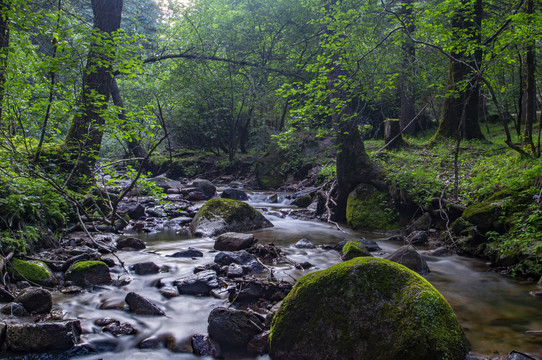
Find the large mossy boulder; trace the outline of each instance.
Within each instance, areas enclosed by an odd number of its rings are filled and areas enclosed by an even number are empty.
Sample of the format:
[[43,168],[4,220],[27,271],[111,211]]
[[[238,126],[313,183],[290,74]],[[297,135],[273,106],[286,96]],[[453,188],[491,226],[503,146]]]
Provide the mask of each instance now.
[[387,193],[380,191],[371,185],[362,183],[357,186],[349,195],[347,202],[347,206],[346,215],[348,224],[354,229],[375,230],[387,230],[399,227],[399,213],[393,201]]
[[466,339],[451,307],[438,291],[422,277],[405,267],[384,259],[360,257],[302,277],[286,297],[273,319],[270,335],[270,353],[273,359],[361,359],[384,360],[393,359],[464,360],[468,352]]
[[24,280],[40,285],[51,286],[57,284],[58,281],[46,264],[41,261],[35,260],[26,261],[15,258],[13,258],[8,267],[8,272],[14,279],[19,281]]
[[208,201],[199,209],[190,226],[192,233],[197,236],[216,236],[228,232],[244,232],[273,226],[271,222],[264,217],[260,212],[245,202],[230,199],[216,198]]

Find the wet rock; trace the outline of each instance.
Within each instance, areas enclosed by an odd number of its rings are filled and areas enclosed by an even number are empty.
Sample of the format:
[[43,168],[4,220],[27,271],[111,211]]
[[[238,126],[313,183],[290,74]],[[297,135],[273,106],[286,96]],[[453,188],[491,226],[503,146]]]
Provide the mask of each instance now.
[[403,360],[436,359],[465,360],[468,353],[466,338],[449,304],[424,278],[402,266],[387,260],[370,257],[360,257],[302,277],[284,300],[274,318],[270,331],[270,355],[273,360],[292,359],[300,360],[319,359],[323,353],[327,359],[399,359]]
[[208,329],[209,337],[218,343],[223,349],[246,349],[248,344],[254,336],[263,331],[264,327],[258,317],[246,311],[223,308],[216,308],[211,311],[208,320]]
[[203,252],[193,248],[189,248],[186,250],[182,250],[170,255],[166,255],[169,257],[182,258],[190,258],[203,257]]
[[211,339],[207,335],[199,334],[194,334],[191,340],[192,349],[194,354],[200,356],[210,356],[214,358],[219,358],[221,353],[219,344]]
[[165,316],[165,313],[153,303],[149,300],[140,295],[133,292],[129,292],[125,298],[125,302],[128,304],[130,311],[136,314],[142,315]]
[[305,208],[309,206],[312,202],[312,198],[309,194],[305,194],[307,195],[304,195],[295,199],[292,204],[296,206],[301,208]]
[[250,248],[245,251],[261,259],[268,261],[276,259],[284,255],[282,250],[271,243],[272,244],[257,244]]
[[12,294],[2,287],[0,287],[0,302],[11,302],[14,300],[14,296]]
[[272,301],[280,300],[286,296],[292,288],[292,284],[285,282],[272,282],[264,280],[252,279],[235,280],[235,287],[229,288],[229,299],[232,303],[234,301],[239,304],[243,304],[254,303],[261,299]]
[[315,248],[315,245],[309,240],[305,238],[301,238],[294,246],[294,247],[302,249],[311,249]]
[[260,354],[264,354],[268,352],[268,348],[269,348],[268,344],[269,336],[269,330],[266,330],[260,334],[255,335],[249,342],[247,346],[247,350],[250,352]]
[[96,319],[94,322],[95,325],[102,327],[109,325],[115,322],[118,322],[118,320],[111,318],[99,318],[101,319]]
[[429,274],[430,270],[426,262],[420,254],[416,250],[412,245],[406,245],[401,247],[394,252],[387,256],[386,259],[390,260],[405,266],[416,272],[420,274]]
[[412,230],[428,230],[430,227],[432,222],[431,215],[427,212],[425,212],[422,216],[415,220],[411,227]]
[[439,247],[439,248],[432,250],[428,252],[428,255],[438,257],[443,257],[452,255],[452,251],[448,249],[445,247]]
[[51,286],[56,285],[58,282],[53,273],[52,273],[44,262],[35,260],[26,261],[15,258],[12,258],[7,269],[9,274],[17,281],[27,280],[40,285]]
[[133,237],[130,237],[126,238],[118,239],[116,247],[119,250],[141,250],[146,248],[144,241],[138,238]]
[[29,323],[13,324],[9,324],[6,331],[6,337],[5,342],[9,350],[15,351],[34,352],[44,352],[58,350],[65,350],[74,347],[79,341],[81,333],[81,325],[79,320],[67,320],[69,321],[57,322]]
[[24,306],[18,303],[14,302],[6,304],[0,308],[0,313],[4,315],[10,315],[18,317],[21,317],[30,316],[30,314],[24,307]]
[[140,203],[134,203],[136,204],[129,203],[122,207],[122,211],[126,213],[132,220],[138,220],[143,217],[145,216],[145,207]]
[[505,360],[536,360],[536,359],[530,356],[520,352],[516,351],[512,351],[511,353],[507,355]]
[[202,179],[199,179],[192,182],[192,186],[196,187],[204,194],[205,198],[206,199],[210,199],[214,197],[216,193],[216,187],[210,181]]
[[279,198],[277,194],[271,194],[273,195],[269,195],[266,199],[266,202],[271,203],[278,203]]
[[295,199],[299,198],[306,195],[313,196],[315,195],[318,189],[314,187],[310,187],[305,189],[304,189],[294,193],[292,197]]
[[65,273],[65,280],[73,282],[75,285],[84,287],[86,286],[106,284],[112,283],[108,266],[103,261],[81,261],[71,265]]
[[370,240],[363,238],[362,237],[359,241],[362,243],[369,252],[373,252],[382,250],[376,241]]
[[133,264],[133,269],[136,274],[141,275],[156,274],[160,271],[160,267],[153,262],[141,262],[143,263],[138,263],[134,265]]
[[154,336],[152,337],[146,338],[140,341],[138,345],[139,349],[158,349],[162,348],[166,345],[164,344],[165,340],[163,337],[158,336],[158,337]]
[[243,267],[237,264],[233,263],[229,265],[226,272],[228,277],[232,278],[236,277],[240,277],[243,276],[244,272]]
[[115,266],[116,264],[114,260],[110,258],[102,258],[99,260],[103,262],[110,268],[111,268]]
[[243,191],[238,189],[231,188],[227,188],[222,192],[221,197],[223,198],[227,198],[235,200],[245,201],[249,198],[247,194]]
[[137,334],[137,330],[130,323],[124,322],[114,321],[103,328],[103,332],[108,332],[116,336],[129,335],[133,335]]
[[244,202],[228,199],[211,199],[202,206],[197,213],[190,226],[192,233],[197,236],[216,236],[228,232],[244,232],[274,226],[260,212]]
[[148,181],[154,182],[157,186],[161,188],[165,191],[167,191],[171,189],[179,189],[183,187],[183,184],[179,181],[173,180],[163,176],[158,176],[153,178],[149,178]]
[[344,246],[341,252],[342,253],[341,258],[344,261],[350,260],[354,258],[359,257],[372,256],[362,243],[361,241],[348,241]]
[[207,296],[211,290],[218,287],[218,280],[216,272],[212,270],[206,270],[174,281],[174,285],[178,288],[179,294],[196,295],[202,295]]
[[177,289],[169,288],[162,288],[164,289],[160,289],[160,294],[166,298],[168,299],[173,298],[179,296],[179,293]]
[[407,244],[414,245],[426,245],[428,241],[428,235],[426,231],[415,231],[413,232],[407,236],[406,240],[405,240]]
[[180,216],[169,220],[164,223],[164,227],[167,227],[177,229],[181,228],[188,225],[192,222],[193,218],[191,217],[184,216]]
[[51,293],[43,288],[33,287],[28,287],[30,288],[23,289],[17,296],[14,301],[21,304],[27,311],[31,313],[46,314],[50,312],[53,304],[52,299]]
[[236,251],[249,248],[254,244],[255,240],[253,234],[249,234],[230,232],[219,235],[214,244],[214,249],[224,251]]
[[405,237],[401,235],[395,235],[390,237],[389,237],[385,239],[385,241],[398,242],[404,243],[405,241]]
[[233,263],[243,266],[245,272],[257,274],[265,271],[265,267],[258,262],[257,258],[253,255],[244,250],[234,252],[222,252],[218,253],[215,257],[214,262],[220,265],[229,265]]
[[314,265],[309,262],[304,262],[297,264],[294,266],[298,269],[304,269],[302,270],[308,269],[314,266]]

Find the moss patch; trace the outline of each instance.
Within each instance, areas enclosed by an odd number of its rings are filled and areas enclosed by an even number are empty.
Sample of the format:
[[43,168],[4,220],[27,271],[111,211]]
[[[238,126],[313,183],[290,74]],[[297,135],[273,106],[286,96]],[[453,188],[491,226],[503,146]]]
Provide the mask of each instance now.
[[405,267],[386,260],[369,257],[360,257],[334,266],[328,269],[312,273],[301,278],[284,300],[273,320],[270,335],[270,353],[273,359],[311,359],[322,358],[323,353],[327,359],[433,359],[465,359],[467,352],[465,337],[450,306],[438,291],[422,277]]
[[348,224],[354,229],[375,230],[387,230],[399,227],[399,213],[394,203],[387,194],[379,191],[371,185],[365,184],[359,184],[356,188],[348,197],[346,215]]
[[70,266],[71,271],[75,272],[79,272],[86,271],[92,268],[97,267],[103,267],[108,268],[106,264],[104,262],[100,261],[80,261]]
[[54,277],[53,275],[45,263],[36,260],[26,261],[15,258],[13,258],[10,263],[8,270],[9,274],[16,280],[22,281],[23,280],[27,280],[31,282],[43,285],[47,285],[54,281]]
[[341,253],[342,251],[342,257],[343,261],[349,260],[357,257],[370,256],[372,256],[371,255],[361,241],[348,241],[343,247]]

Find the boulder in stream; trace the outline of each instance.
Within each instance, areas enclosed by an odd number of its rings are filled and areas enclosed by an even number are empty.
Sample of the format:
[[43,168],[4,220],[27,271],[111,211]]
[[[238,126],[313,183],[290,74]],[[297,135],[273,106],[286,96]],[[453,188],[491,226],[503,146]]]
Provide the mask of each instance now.
[[245,311],[219,307],[212,310],[208,319],[208,331],[210,338],[217,342],[223,349],[238,349],[245,350],[248,344],[254,336],[260,333],[264,330],[264,324],[252,313]]
[[143,315],[161,316],[165,316],[165,313],[157,306],[149,300],[142,296],[133,292],[131,292],[126,295],[125,300],[129,307],[130,311],[136,314]]
[[343,247],[341,253],[342,253],[341,258],[344,261],[350,260],[357,257],[371,256],[370,252],[367,250],[361,241],[348,241]]
[[222,192],[221,197],[223,198],[227,198],[235,200],[239,200],[241,201],[248,200],[248,195],[243,191],[239,189],[227,188]]
[[138,263],[133,265],[133,269],[136,274],[141,275],[157,274],[160,270],[159,266],[153,262],[148,261],[150,262],[144,262]]
[[208,200],[198,211],[189,228],[195,236],[216,236],[228,232],[241,232],[274,226],[260,212],[245,202],[228,199],[217,199]]
[[22,281],[29,281],[41,285],[49,286],[56,285],[58,281],[54,275],[44,262],[36,260],[27,261],[14,258],[12,258],[8,267],[8,272],[15,280]]
[[214,197],[216,193],[216,186],[209,181],[204,179],[197,179],[192,182],[192,186],[198,188],[198,190],[202,192],[204,196],[204,199],[210,199]]
[[303,249],[314,249],[315,247],[315,245],[309,240],[305,238],[303,238],[296,242],[297,243],[293,246],[296,248]]
[[451,307],[437,290],[421,276],[405,267],[387,260],[370,257],[360,257],[302,277],[286,297],[273,319],[270,334],[270,355],[274,360],[289,359],[306,360],[321,359],[323,354],[325,359],[369,359],[376,360],[399,359],[405,360],[434,359],[464,360],[468,355],[467,341]]
[[255,239],[253,234],[248,234],[232,232],[228,232],[222,234],[215,240],[214,249],[224,251],[236,251],[249,248],[255,243]]
[[209,295],[210,291],[218,287],[218,280],[216,272],[212,270],[206,270],[197,273],[174,281],[174,285],[178,288],[179,294],[196,295],[202,295],[206,296]]
[[132,237],[126,237],[128,238],[123,238],[118,240],[116,246],[117,250],[141,250],[146,248],[144,241],[138,238]]
[[70,266],[65,274],[65,280],[73,282],[75,285],[85,287],[83,286],[106,284],[112,283],[108,266],[103,261],[80,261]]
[[17,296],[14,301],[22,305],[29,313],[46,314],[50,312],[53,304],[52,297],[51,293],[45,289],[38,287],[29,287],[22,290]]
[[416,250],[412,245],[406,245],[399,248],[395,251],[387,256],[386,259],[390,260],[405,266],[414,271],[422,275],[427,274],[431,271],[430,270],[425,260]]
[[13,351],[36,352],[45,352],[59,350],[66,350],[75,346],[79,341],[81,333],[81,325],[79,320],[67,320],[69,321],[53,322],[29,323],[15,323],[7,325],[5,342],[8,349]]

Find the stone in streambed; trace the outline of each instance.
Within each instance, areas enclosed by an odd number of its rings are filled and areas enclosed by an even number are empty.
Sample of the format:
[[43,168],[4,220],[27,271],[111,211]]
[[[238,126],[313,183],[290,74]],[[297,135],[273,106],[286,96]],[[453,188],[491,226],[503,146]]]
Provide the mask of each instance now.
[[387,260],[370,257],[360,257],[302,277],[283,301],[272,322],[269,339],[271,356],[274,360],[291,359],[301,360],[326,359],[367,359],[376,360],[399,359],[405,360],[434,359],[464,360],[468,355],[467,343],[462,329],[449,305],[439,292],[422,277],[405,267]]
[[230,199],[243,201],[244,200],[248,200],[248,195],[243,191],[238,189],[228,188],[222,192],[221,197],[224,198],[228,198]]
[[350,260],[357,257],[372,256],[369,252],[365,247],[361,241],[348,241],[342,249],[341,254],[342,252],[341,259],[344,261]]
[[[11,303],[6,304],[0,308],[0,314],[13,316],[20,317],[30,316],[30,313],[25,309],[23,305],[20,304],[15,302],[11,302]],[[2,338],[0,335],[0,339]]]
[[220,357],[221,350],[220,349],[220,345],[216,342],[212,340],[209,336],[201,334],[194,334],[191,340],[192,349],[194,354],[200,356],[210,356],[214,358]]
[[422,275],[427,274],[431,271],[430,270],[425,260],[416,250],[412,245],[406,245],[399,248],[394,252],[387,256],[386,259],[390,260],[405,266],[414,271]]
[[134,265],[133,264],[133,269],[136,274],[139,275],[143,275],[156,274],[160,271],[160,267],[153,262],[141,262],[143,263],[138,263]]
[[295,248],[304,249],[314,249],[315,247],[315,245],[309,240],[305,238],[301,238],[294,246]]
[[30,287],[22,290],[17,296],[14,301],[22,305],[29,313],[46,314],[50,312],[53,304],[52,299],[51,293],[43,288],[34,287]]
[[118,240],[116,246],[117,250],[141,250],[146,248],[146,246],[143,240],[133,237],[129,237],[127,238],[123,238]]
[[214,244],[214,249],[224,251],[236,251],[246,249],[251,247],[255,243],[255,239],[253,234],[248,234],[232,232],[227,232],[219,235]]
[[216,308],[211,311],[208,320],[208,329],[209,337],[218,343],[223,349],[240,349],[245,350],[248,344],[252,339],[256,335],[263,331],[264,327],[258,317],[246,311],[224,308]]
[[49,286],[56,285],[58,282],[54,275],[44,262],[36,260],[25,261],[13,257],[10,262],[8,268],[8,272],[16,281],[29,281],[41,285]]
[[140,295],[133,292],[129,292],[125,298],[125,302],[128,304],[130,311],[136,314],[142,315],[165,316],[165,313],[153,303],[149,300]]
[[218,287],[218,280],[216,272],[212,270],[206,270],[197,273],[174,281],[174,285],[178,288],[179,294],[194,295],[201,295],[205,296],[209,295],[210,291]]
[[107,284],[111,283],[111,279],[108,266],[103,261],[80,261],[70,266],[65,274],[65,280],[73,282],[75,285],[83,287],[85,286]]
[[55,322],[31,323],[10,324],[7,326],[5,342],[8,349],[13,351],[32,352],[43,352],[59,350],[66,350],[75,346],[79,341],[81,333],[81,325],[79,320],[67,320],[69,321]]
[[167,256],[169,257],[182,258],[190,258],[203,257],[203,252],[193,248],[187,248],[189,249],[179,251]]
[[202,206],[197,213],[190,226],[192,233],[197,236],[216,236],[228,232],[241,232],[274,226],[260,212],[245,202],[228,199],[211,199]]

